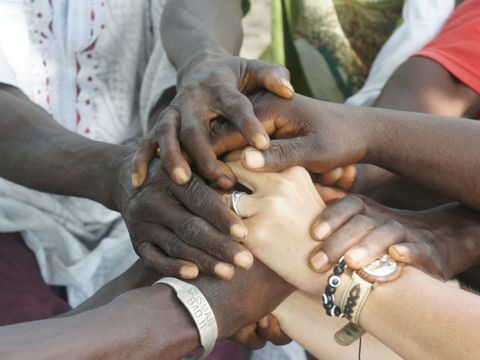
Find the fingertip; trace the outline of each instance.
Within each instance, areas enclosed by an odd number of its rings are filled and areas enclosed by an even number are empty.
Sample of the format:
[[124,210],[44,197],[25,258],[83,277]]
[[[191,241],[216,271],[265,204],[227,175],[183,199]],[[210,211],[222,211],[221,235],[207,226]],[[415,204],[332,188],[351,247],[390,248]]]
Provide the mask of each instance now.
[[312,231],[315,239],[319,241],[322,241],[330,233],[332,229],[328,222],[324,221],[319,222],[313,226],[313,230]]
[[351,268],[356,270],[361,268],[367,265],[365,263],[368,258],[368,252],[365,248],[361,247],[353,247],[346,253],[344,258],[347,265]]
[[262,318],[258,321],[258,324],[260,328],[267,329],[270,325],[270,318],[268,315]]
[[178,167],[177,167],[172,170],[172,179],[179,185],[184,185],[188,183],[191,179],[191,172],[187,172],[184,168]]
[[238,239],[243,240],[248,236],[248,228],[243,224],[233,224],[230,228],[230,235]]
[[264,84],[267,89],[271,92],[286,99],[290,99],[295,95],[294,89],[287,77],[288,75],[283,73],[283,71],[279,72],[275,65],[274,70],[265,76]]
[[265,150],[269,148],[270,144],[270,138],[263,133],[256,133],[252,138],[252,145],[254,145],[257,149],[261,150]]
[[265,165],[265,159],[262,153],[259,151],[253,148],[246,148],[242,154],[242,156],[241,161],[243,166],[247,169],[260,169],[264,167]]
[[294,96],[295,92],[293,87],[291,84],[291,82],[284,78],[282,78],[281,77],[280,82],[282,85],[282,94],[278,94],[285,98],[290,99]]
[[133,173],[132,176],[132,186],[136,189],[140,187],[143,183],[144,182],[144,178],[143,178],[137,173]]
[[311,257],[310,260],[310,264],[313,270],[317,272],[322,272],[326,271],[329,267],[329,259],[325,252],[321,251]]
[[409,253],[409,249],[401,244],[391,245],[388,251],[389,255],[395,260],[400,261],[406,262],[405,261],[408,257]]
[[250,252],[244,251],[237,253],[234,258],[234,263],[238,266],[246,270],[250,269],[253,265],[254,261],[253,255]]
[[199,274],[199,270],[197,266],[193,264],[189,265],[185,265],[181,267],[180,272],[180,276],[184,279],[191,280],[197,278]]
[[229,280],[233,278],[235,271],[232,265],[225,263],[219,262],[219,263],[215,265],[214,270],[215,274],[219,277],[224,280]]

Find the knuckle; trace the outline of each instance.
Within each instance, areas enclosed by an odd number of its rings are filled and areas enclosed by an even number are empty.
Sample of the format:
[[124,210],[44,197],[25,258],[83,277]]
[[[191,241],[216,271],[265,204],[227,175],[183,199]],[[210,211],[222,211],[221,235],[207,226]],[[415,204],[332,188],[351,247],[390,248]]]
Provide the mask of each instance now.
[[209,190],[205,188],[204,184],[198,178],[194,177],[190,183],[189,183],[185,189],[185,203],[196,209],[209,210],[211,209],[212,201],[212,194]]
[[405,230],[404,226],[397,221],[392,219],[391,219],[387,221],[386,225],[387,229],[397,236],[402,237],[405,235]]
[[234,250],[235,246],[232,242],[225,239],[223,241],[217,242],[219,243],[215,246],[214,251],[212,255],[221,260],[229,262],[228,261],[232,259],[231,258],[231,254],[232,250]]
[[270,213],[277,214],[281,212],[286,202],[284,198],[280,196],[276,195],[278,196],[269,196],[264,198],[263,201],[266,206],[267,212]]
[[309,173],[308,172],[304,167],[298,166],[293,166],[288,170],[290,174],[297,178],[301,178],[310,177]]
[[188,97],[190,98],[194,98],[198,96],[201,91],[201,86],[198,82],[193,82],[182,86],[181,90],[181,94],[180,98]]
[[175,152],[172,150],[165,150],[161,155],[160,157],[162,161],[162,163],[165,167],[169,168],[174,166],[176,161],[174,160],[176,159]]
[[266,152],[268,160],[278,162],[278,165],[284,165],[288,164],[289,160],[295,158],[294,155],[296,154],[302,156],[301,151],[296,152],[293,147],[289,146],[285,146],[278,144],[273,144],[271,147],[272,151]]
[[209,230],[208,224],[202,220],[196,217],[192,216],[183,224],[182,231],[182,237],[185,242],[190,244],[195,243]]
[[283,195],[287,195],[294,193],[294,192],[296,188],[295,182],[290,179],[283,177],[280,176],[276,178],[275,184],[275,188],[278,193]]
[[245,104],[245,100],[244,96],[240,93],[234,92],[229,92],[231,93],[224,94],[221,99],[223,111],[229,114],[234,114],[239,112],[243,115]]
[[155,136],[158,137],[163,137],[170,133],[170,129],[172,124],[170,122],[168,119],[164,119],[156,125],[155,130]]
[[198,125],[196,124],[186,123],[182,123],[182,126],[180,130],[180,134],[181,138],[186,139],[191,139],[191,138],[196,136],[200,130]]
[[168,236],[168,238],[164,239],[162,243],[163,244],[162,249],[170,256],[176,257],[179,255],[180,251],[180,244],[181,246],[180,240],[173,236]]
[[365,205],[363,201],[359,196],[355,195],[350,195],[345,198],[345,202],[351,209],[356,211],[361,212],[364,210],[365,206]]
[[211,71],[210,71],[206,79],[209,82],[215,85],[216,85],[224,83],[228,80],[226,70],[217,68]]
[[362,214],[358,214],[354,216],[351,221],[356,226],[363,226],[368,228],[372,228],[376,226],[377,224],[377,222],[373,219],[372,218]]
[[219,168],[216,162],[217,161],[206,161],[203,168],[205,173],[214,175],[218,175],[219,173]]

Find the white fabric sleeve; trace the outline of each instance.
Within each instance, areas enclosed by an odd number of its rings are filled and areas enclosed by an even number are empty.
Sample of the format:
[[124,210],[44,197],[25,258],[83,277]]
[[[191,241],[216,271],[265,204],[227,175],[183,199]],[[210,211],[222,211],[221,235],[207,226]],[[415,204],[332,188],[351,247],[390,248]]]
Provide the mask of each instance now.
[[411,56],[420,50],[438,34],[446,21],[455,8],[455,0],[407,0],[404,5],[403,10],[403,23],[396,29],[392,35],[384,45],[375,59],[366,81],[361,90],[345,101],[348,105],[369,106],[376,100],[387,81],[397,68]]
[[151,1],[150,10],[150,16],[153,32],[151,41],[153,49],[149,58],[148,63],[143,78],[140,94],[140,115],[142,128],[144,135],[147,131],[149,115],[166,89],[176,85],[176,70],[170,62],[164,49],[160,32],[161,18],[166,0],[158,0],[156,1]]
[[11,66],[5,56],[0,44],[0,83],[11,85],[17,87],[18,87],[18,85],[15,74]]

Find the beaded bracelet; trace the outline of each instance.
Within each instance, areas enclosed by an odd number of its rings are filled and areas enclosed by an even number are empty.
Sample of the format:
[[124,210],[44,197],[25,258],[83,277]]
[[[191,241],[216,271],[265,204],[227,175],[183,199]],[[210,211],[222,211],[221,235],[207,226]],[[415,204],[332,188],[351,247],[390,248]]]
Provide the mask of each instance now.
[[328,316],[334,316],[342,318],[344,315],[340,307],[336,306],[334,302],[335,298],[334,295],[341,281],[340,277],[344,272],[347,265],[342,255],[337,265],[333,268],[333,273],[329,276],[327,286],[326,284],[325,290],[322,296],[323,306]]

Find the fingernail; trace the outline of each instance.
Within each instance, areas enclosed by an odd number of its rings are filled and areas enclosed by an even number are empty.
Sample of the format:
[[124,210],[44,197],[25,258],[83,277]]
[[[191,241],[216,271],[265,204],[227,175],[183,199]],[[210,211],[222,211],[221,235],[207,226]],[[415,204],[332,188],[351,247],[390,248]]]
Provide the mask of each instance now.
[[139,175],[135,173],[133,173],[132,176],[132,185],[134,188],[138,188],[141,184],[140,183]]
[[241,253],[236,254],[234,258],[234,262],[236,265],[248,270],[253,265],[254,259],[251,253],[245,251],[239,252]]
[[316,254],[310,259],[311,264],[313,267],[315,269],[319,271],[323,271],[328,263],[329,263],[329,260],[327,256],[324,252],[320,252]]
[[352,265],[356,265],[358,269],[358,267],[362,267],[362,263],[364,262],[368,255],[368,251],[365,248],[361,247],[355,247],[357,248],[353,248],[348,251],[345,257],[347,258]]
[[294,93],[294,89],[290,82],[290,81],[287,80],[282,78],[281,80],[280,80],[283,86],[287,88],[287,89],[291,91],[290,92]]
[[263,156],[261,152],[254,150],[248,150],[244,152],[246,165],[250,168],[253,169],[259,169],[264,167],[265,165],[265,161]]
[[331,229],[330,225],[326,222],[320,222],[320,223],[314,226],[313,233],[315,237],[319,240],[323,240],[331,231]]
[[187,173],[183,168],[177,167],[178,168],[174,168],[172,172],[173,177],[176,183],[180,185],[183,185],[189,182],[190,179]]
[[234,274],[234,269],[232,265],[224,263],[217,263],[219,264],[215,265],[214,271],[216,274],[222,278],[227,280],[232,278]]
[[398,260],[404,258],[407,254],[408,251],[404,246],[400,245],[394,245],[389,248],[388,252],[390,255]]
[[246,238],[248,234],[248,230],[245,225],[241,224],[235,224],[231,226],[230,231],[231,236],[236,237],[234,238],[242,239],[242,240]]
[[252,137],[252,141],[254,146],[259,149],[264,150],[268,148],[270,144],[270,142],[269,138],[264,135],[265,134],[257,133]]
[[189,265],[187,266],[182,266],[180,270],[180,276],[185,279],[195,279],[198,275],[199,272],[198,267]]
[[269,316],[266,316],[264,317],[258,321],[258,325],[262,328],[265,329],[269,327],[270,323],[270,321]]

